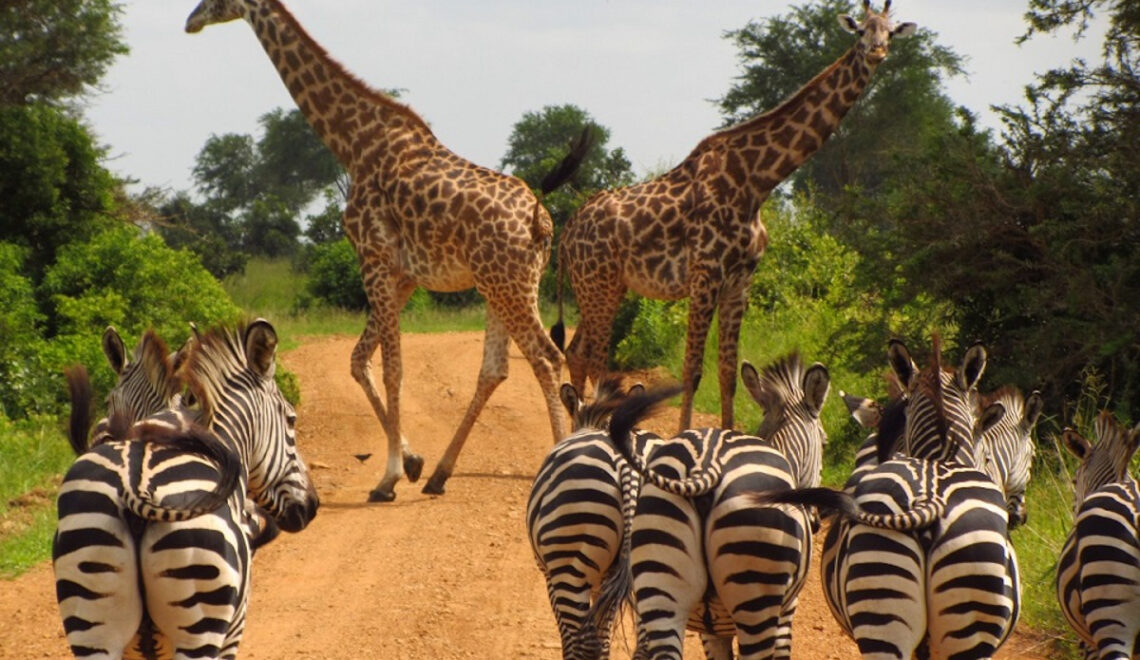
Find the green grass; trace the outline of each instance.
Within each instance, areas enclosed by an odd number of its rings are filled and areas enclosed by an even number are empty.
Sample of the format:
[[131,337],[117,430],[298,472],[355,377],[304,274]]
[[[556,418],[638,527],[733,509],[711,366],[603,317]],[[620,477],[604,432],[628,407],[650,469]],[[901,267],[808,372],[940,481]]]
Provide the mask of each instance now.
[[74,457],[58,421],[47,417],[13,422],[0,416],[0,577],[14,577],[50,554],[50,541],[55,522],[55,497],[59,475],[69,466]]

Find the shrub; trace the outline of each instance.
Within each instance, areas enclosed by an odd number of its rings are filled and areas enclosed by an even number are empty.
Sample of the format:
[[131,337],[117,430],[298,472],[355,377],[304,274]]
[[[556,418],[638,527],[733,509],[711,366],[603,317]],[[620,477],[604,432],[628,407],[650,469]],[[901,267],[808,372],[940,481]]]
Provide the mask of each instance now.
[[306,292],[315,299],[333,306],[354,310],[368,310],[368,301],[364,290],[356,252],[346,237],[339,240],[313,247]]

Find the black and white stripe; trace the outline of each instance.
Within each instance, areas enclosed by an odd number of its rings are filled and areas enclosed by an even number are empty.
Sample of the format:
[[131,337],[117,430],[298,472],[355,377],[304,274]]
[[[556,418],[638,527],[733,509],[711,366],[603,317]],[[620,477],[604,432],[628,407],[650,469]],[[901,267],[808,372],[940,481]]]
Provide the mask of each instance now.
[[1039,392],[1033,392],[1027,399],[1016,387],[1006,386],[984,397],[981,404],[982,410],[995,403],[1001,405],[1005,412],[1001,419],[983,433],[979,447],[978,465],[1003,491],[1006,501],[1010,530],[1025,523],[1028,518],[1025,495],[1031,475],[1032,464],[1035,454],[1032,432],[1043,410],[1044,403]]
[[660,390],[627,400],[614,414],[610,426],[613,441],[633,465],[646,476],[634,519],[631,556],[638,625],[637,658],[681,658],[685,628],[719,639],[704,638],[706,651],[713,657],[731,657],[731,638],[736,637],[742,658],[789,657],[791,646],[791,623],[810,559],[812,518],[802,507],[756,506],[747,498],[752,491],[818,485],[824,432],[818,416],[830,386],[827,370],[818,364],[804,370],[795,354],[759,372],[746,363],[741,374],[753,397],[765,408],[765,419],[756,436],[723,429],[688,430],[659,445],[644,462],[628,443],[628,429],[676,390]]
[[[619,555],[628,554],[629,532],[641,480],[609,442],[607,425],[610,415],[625,396],[616,380],[607,380],[599,385],[595,402],[584,406],[576,390],[569,383],[561,386],[561,400],[571,415],[573,434],[556,444],[541,464],[529,494],[526,516],[528,535],[539,567],[545,577],[551,606],[558,626],[564,659],[608,658],[611,626],[622,602],[630,596],[629,560],[619,561]],[[634,442],[642,452],[660,439],[654,434],[637,430]],[[642,392],[641,386],[633,386],[631,393]]]
[[[174,397],[168,409],[132,425],[121,422],[123,415],[111,417],[107,438],[79,456],[64,479],[59,496],[59,521],[52,549],[59,604],[68,641],[75,656],[95,658],[140,657],[235,657],[244,626],[251,554],[248,525],[260,515],[247,504],[250,499],[269,513],[282,530],[299,532],[317,512],[317,496],[295,447],[295,414],[274,383],[276,332],[261,319],[245,327],[212,331],[191,344],[182,373],[190,393]],[[223,450],[209,455],[200,449],[212,442]],[[187,445],[184,438],[197,438],[197,445]]]
[[902,454],[863,471],[849,493],[822,489],[757,496],[760,502],[812,503],[836,510],[854,523],[831,539],[834,555],[825,558],[824,584],[834,613],[858,644],[864,658],[911,658],[920,647],[937,657],[985,658],[992,656],[1011,631],[1019,613],[1019,585],[1015,555],[1007,537],[1007,517],[1004,493],[986,474],[975,468],[977,438],[1005,414],[999,403],[979,411],[976,387],[987,361],[983,347],[971,347],[958,370],[942,369],[936,340],[932,365],[919,373],[902,343],[892,342],[889,353],[891,365],[906,392],[906,402],[892,412],[905,411],[902,439],[879,433],[880,448],[900,445]]
[[1062,549],[1057,571],[1056,592],[1063,613],[1080,638],[1085,657],[1103,660],[1130,660],[1140,654],[1140,488],[1129,470],[1130,461],[1140,445],[1140,425],[1127,430],[1109,412],[1103,411],[1095,422],[1096,444],[1091,443],[1074,430],[1066,429],[1062,436],[1065,447],[1081,461],[1075,475],[1075,524]]

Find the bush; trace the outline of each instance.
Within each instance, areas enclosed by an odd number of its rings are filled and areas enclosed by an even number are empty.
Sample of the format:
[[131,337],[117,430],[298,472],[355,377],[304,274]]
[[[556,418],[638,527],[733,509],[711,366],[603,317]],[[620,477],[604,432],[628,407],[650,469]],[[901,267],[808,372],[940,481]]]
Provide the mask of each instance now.
[[616,367],[621,370],[645,368],[661,364],[680,347],[682,353],[686,334],[688,307],[684,302],[652,300],[638,297],[629,305],[634,311],[628,333],[618,341],[613,358]]
[[363,286],[356,252],[346,237],[336,241],[314,246],[309,267],[309,278],[305,291],[315,299],[330,305],[352,310],[368,310],[368,302]]

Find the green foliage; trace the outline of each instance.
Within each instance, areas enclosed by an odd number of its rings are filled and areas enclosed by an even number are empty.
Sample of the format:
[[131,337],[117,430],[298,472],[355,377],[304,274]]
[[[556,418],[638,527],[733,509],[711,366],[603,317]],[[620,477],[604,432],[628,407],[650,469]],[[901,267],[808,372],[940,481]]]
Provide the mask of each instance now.
[[232,247],[241,244],[241,227],[215,204],[195,204],[186,193],[178,193],[172,198],[164,202],[156,209],[159,231],[168,245],[175,249],[187,249],[198,255],[203,266],[218,279],[243,271],[248,260],[248,254]]
[[[98,164],[101,154],[89,132],[77,121],[55,108],[37,105],[0,107],[0,241],[15,243],[29,249],[26,265],[28,275],[36,282],[61,246],[73,242],[81,242],[115,223],[109,214],[112,209],[113,178]],[[16,10],[0,10],[1,16]]]
[[299,380],[295,373],[286,370],[278,365],[275,374],[275,381],[284,398],[291,404],[295,406],[299,405],[301,401],[301,392]]
[[0,6],[0,106],[56,101],[81,94],[95,86],[116,57],[127,52],[119,20],[122,10],[120,5],[112,0],[24,0],[18,3],[8,2]]
[[630,307],[633,311],[628,332],[617,341],[613,356],[613,363],[619,370],[640,369],[658,365],[679,348],[683,353],[688,307],[684,302],[661,301],[632,296]]
[[342,238],[336,242],[313,246],[306,288],[307,292],[314,298],[330,305],[352,310],[368,310],[368,301],[364,290],[356,252],[347,238]]
[[[889,165],[894,154],[909,151],[920,136],[945,130],[951,125],[952,106],[941,88],[942,78],[962,74],[962,58],[953,51],[936,43],[932,32],[920,29],[913,37],[892,40],[889,58],[877,69],[867,89],[824,146],[793,175],[798,191],[813,186],[831,196],[852,185],[867,189],[876,188],[890,176]],[[815,0],[793,7],[786,15],[777,15],[728,32],[724,35],[736,45],[743,70],[733,87],[718,101],[727,126],[776,107],[852,47],[857,37],[842,29],[836,17],[844,13],[860,19],[863,11],[849,0]],[[904,21],[905,6],[895,14]]]
[[40,332],[44,318],[37,308],[32,282],[24,275],[25,249],[9,243],[0,243],[0,383],[6,383],[0,390],[0,415],[21,416],[26,410],[38,408],[35,397],[46,389],[41,382],[43,379],[38,369],[38,357],[44,348]]

